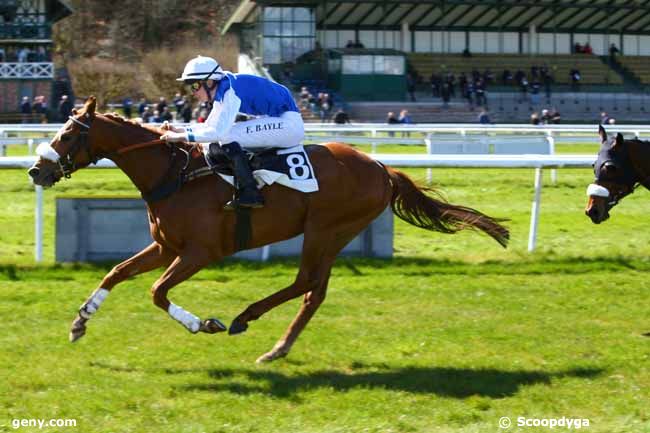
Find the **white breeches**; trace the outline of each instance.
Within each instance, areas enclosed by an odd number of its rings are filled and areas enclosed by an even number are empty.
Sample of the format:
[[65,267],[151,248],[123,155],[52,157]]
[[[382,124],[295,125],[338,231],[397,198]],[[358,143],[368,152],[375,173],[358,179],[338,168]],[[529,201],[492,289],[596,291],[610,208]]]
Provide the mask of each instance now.
[[297,112],[290,111],[284,113],[279,117],[268,117],[258,118],[247,121],[235,123],[226,136],[221,143],[237,142],[244,148],[276,147],[287,148],[299,145],[304,138],[304,125],[301,114]]

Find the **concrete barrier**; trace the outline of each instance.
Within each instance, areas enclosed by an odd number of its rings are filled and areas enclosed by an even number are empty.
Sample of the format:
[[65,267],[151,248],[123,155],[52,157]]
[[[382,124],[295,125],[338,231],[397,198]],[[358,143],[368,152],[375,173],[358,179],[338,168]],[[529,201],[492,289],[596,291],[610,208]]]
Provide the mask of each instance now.
[[[136,198],[120,198],[116,197],[104,198],[61,198],[56,199],[56,262],[89,262],[123,260],[135,254],[152,242],[149,230],[148,217],[144,201]],[[393,254],[393,213],[387,208],[375,221],[344,248],[340,255],[390,258]],[[249,260],[266,260],[273,257],[300,256],[304,237],[300,236],[264,247],[239,252],[234,257]]]

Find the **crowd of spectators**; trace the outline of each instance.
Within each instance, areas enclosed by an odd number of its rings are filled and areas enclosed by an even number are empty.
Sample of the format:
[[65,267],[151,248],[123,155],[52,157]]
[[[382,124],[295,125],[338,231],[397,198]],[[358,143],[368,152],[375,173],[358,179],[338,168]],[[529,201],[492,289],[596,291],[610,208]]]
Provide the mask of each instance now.
[[561,122],[561,116],[559,111],[554,107],[550,109],[545,109],[541,110],[541,114],[536,111],[531,114],[530,119],[531,124],[535,125],[539,125],[558,124]]
[[300,107],[304,109],[309,110],[320,118],[321,122],[327,122],[331,120],[334,121],[334,117],[339,112],[335,112],[334,116],[332,114],[334,107],[334,101],[330,94],[325,92],[320,92],[315,95],[310,92],[307,87],[303,86],[301,89],[298,102]]
[[431,91],[434,98],[441,98],[445,106],[457,95],[466,100],[471,110],[476,106],[488,106],[487,93],[488,83],[494,83],[494,75],[489,68],[482,73],[475,69],[468,76],[464,71],[460,74],[457,81],[455,74],[450,71],[443,75],[433,73],[430,78]]
[[0,46],[0,62],[17,62],[21,63],[26,62],[50,62],[52,58],[49,50],[42,45],[22,45],[18,46],[10,45]]

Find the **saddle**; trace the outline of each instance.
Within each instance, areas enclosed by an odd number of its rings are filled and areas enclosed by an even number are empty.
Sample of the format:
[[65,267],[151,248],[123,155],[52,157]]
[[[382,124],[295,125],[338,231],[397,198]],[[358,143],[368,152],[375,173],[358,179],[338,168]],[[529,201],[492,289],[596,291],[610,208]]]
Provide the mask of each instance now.
[[[275,171],[274,168],[281,170],[284,159],[280,160],[281,155],[277,155],[277,151],[283,148],[262,148],[257,151],[252,151],[249,149],[243,149],[248,158],[252,171],[264,169]],[[207,158],[210,167],[215,174],[223,174],[229,176],[233,176],[233,172],[230,160],[220,147],[215,157]]]
[[[310,146],[305,147],[299,145],[291,148],[262,148],[258,150],[243,149],[247,156],[254,176],[260,186],[278,183],[293,189],[308,193],[318,191],[318,183],[307,151]],[[212,173],[220,175],[223,179],[232,184],[233,173],[230,160],[220,148],[213,157],[206,157],[207,164]]]

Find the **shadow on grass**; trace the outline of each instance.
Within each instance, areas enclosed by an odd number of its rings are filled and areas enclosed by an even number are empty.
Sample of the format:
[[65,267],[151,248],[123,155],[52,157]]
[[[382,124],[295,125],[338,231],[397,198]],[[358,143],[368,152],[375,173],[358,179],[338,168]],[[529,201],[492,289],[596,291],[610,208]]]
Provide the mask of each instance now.
[[[342,392],[358,389],[374,389],[405,392],[417,394],[433,394],[446,397],[463,399],[473,395],[498,399],[512,396],[518,392],[521,387],[539,384],[549,385],[552,380],[566,377],[591,378],[599,375],[605,370],[598,368],[579,368],[558,372],[528,371],[509,371],[494,369],[486,369],[406,367],[402,368],[388,368],[378,371],[347,372],[327,370],[301,374],[286,374],[281,372],[240,369],[220,369],[208,370],[209,376],[214,379],[213,383],[184,385],[179,389],[188,391],[227,392],[238,394],[267,394],[280,398],[290,398],[301,392],[327,388]],[[166,371],[171,375],[175,371]]]
[[[626,272],[631,271],[650,272],[650,261],[647,257],[631,256],[563,257],[550,254],[538,254],[533,257],[527,257],[519,260],[487,261],[482,263],[410,257],[398,257],[390,260],[382,259],[342,257],[337,260],[334,273],[338,275],[351,275],[361,277],[387,271],[392,273],[397,269],[406,276],[433,275],[533,275],[553,273],[558,274],[586,274],[594,272]],[[0,281],[33,280],[54,280],[101,279],[117,262],[90,263],[71,263],[48,265],[24,265],[0,264]],[[285,271],[292,274],[298,271],[299,263],[297,258],[271,259],[268,263],[229,259],[211,265],[193,279],[208,279],[231,278],[231,273],[258,271]]]

